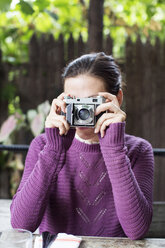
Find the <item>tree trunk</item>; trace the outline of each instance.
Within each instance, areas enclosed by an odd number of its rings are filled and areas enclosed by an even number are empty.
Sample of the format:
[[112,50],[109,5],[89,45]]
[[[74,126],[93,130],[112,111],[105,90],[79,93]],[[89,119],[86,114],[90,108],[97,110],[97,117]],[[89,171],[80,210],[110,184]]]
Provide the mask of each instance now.
[[103,8],[104,0],[90,0],[89,10],[88,15],[88,52],[97,52],[102,51],[103,47]]

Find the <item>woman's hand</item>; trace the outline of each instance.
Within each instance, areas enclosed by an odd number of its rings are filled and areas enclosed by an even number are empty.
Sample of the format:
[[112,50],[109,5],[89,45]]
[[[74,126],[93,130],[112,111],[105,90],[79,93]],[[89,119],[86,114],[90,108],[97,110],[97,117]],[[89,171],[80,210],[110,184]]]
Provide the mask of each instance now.
[[59,134],[62,135],[66,135],[69,130],[70,126],[66,120],[66,117],[60,114],[62,110],[65,114],[66,112],[66,104],[63,100],[66,95],[68,94],[62,93],[57,98],[52,101],[52,103],[49,115],[47,117],[45,123],[45,127],[48,128],[52,128],[56,127],[59,128]]
[[112,123],[124,122],[126,119],[126,114],[120,109],[120,105],[118,100],[116,96],[112,94],[105,92],[99,92],[98,95],[106,98],[106,102],[98,106],[96,109],[95,115],[97,115],[101,113],[106,111],[98,120],[95,127],[95,133],[101,133],[101,137],[104,137],[105,133],[105,129]]

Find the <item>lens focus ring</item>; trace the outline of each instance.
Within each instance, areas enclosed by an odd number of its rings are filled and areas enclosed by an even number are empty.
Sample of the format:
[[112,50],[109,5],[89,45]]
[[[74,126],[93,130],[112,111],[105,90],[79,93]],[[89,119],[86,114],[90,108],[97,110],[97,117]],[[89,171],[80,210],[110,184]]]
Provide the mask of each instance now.
[[83,108],[81,109],[80,109],[78,113],[78,117],[82,120],[86,120],[90,117],[90,113],[88,109]]

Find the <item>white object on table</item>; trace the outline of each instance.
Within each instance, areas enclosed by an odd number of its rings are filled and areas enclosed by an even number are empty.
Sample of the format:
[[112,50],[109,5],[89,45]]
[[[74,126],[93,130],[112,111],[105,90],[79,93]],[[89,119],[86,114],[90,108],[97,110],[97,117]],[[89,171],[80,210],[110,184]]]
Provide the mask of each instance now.
[[[74,235],[63,233],[59,233],[56,238],[55,241],[54,240],[50,246],[50,248],[78,248],[82,239],[82,238],[74,236]],[[40,236],[35,238],[34,248],[42,248],[42,237]]]

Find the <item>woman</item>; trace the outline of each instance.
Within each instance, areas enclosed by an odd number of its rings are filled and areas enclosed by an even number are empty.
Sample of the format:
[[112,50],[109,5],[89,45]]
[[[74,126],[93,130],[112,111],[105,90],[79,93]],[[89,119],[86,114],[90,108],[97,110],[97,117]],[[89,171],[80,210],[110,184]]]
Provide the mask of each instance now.
[[[125,127],[126,115],[120,108],[122,103],[123,95],[121,87],[121,73],[112,56],[108,56],[102,53],[84,55],[70,63],[66,68],[63,74],[64,84],[64,91],[60,96],[53,100],[50,112],[45,123],[45,133],[37,137],[32,141],[27,155],[24,173],[19,187],[13,199],[11,207],[11,222],[13,227],[18,228],[22,228],[34,231],[39,227],[41,233],[48,230],[51,234],[62,232],[71,233],[77,235],[81,235],[119,237],[128,237],[131,239],[138,239],[143,237],[149,229],[152,217],[153,160],[153,154],[151,145],[145,140],[137,137],[125,134]],[[94,128],[82,127],[70,128],[65,116],[61,115],[61,111],[66,112],[65,96],[83,98],[97,96],[102,96],[107,100],[97,107],[95,114],[97,116],[102,113]]]

